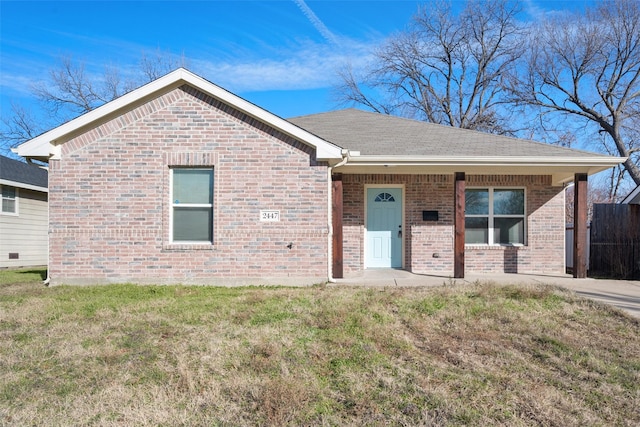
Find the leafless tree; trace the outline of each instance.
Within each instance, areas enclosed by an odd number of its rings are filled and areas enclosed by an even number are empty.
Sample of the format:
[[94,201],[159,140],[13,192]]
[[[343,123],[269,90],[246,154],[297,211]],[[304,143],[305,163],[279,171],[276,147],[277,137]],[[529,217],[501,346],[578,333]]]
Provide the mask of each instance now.
[[[611,196],[609,184],[605,182],[589,182],[587,194],[587,221],[590,222],[593,215],[593,204],[610,203],[615,203],[619,200],[617,200]],[[566,188],[565,199],[565,219],[567,224],[574,224],[574,204],[575,196],[574,187],[573,186]]]
[[[535,108],[541,119],[553,121],[552,116],[565,117],[564,126],[571,127],[577,124],[584,129],[591,130],[591,139],[599,145],[600,150],[628,158],[623,169],[636,184],[640,184],[640,63],[640,4],[635,0],[612,0],[598,3],[594,8],[561,16],[555,15],[532,28],[527,47],[527,54],[523,56],[517,75],[511,80],[510,88],[513,99],[517,104]],[[605,140],[597,137],[598,133],[607,136]]]
[[89,72],[83,62],[75,61],[70,57],[62,57],[57,66],[49,71],[48,78],[33,85],[31,91],[38,104],[46,113],[42,116],[38,116],[31,110],[16,104],[12,104],[12,114],[3,118],[0,124],[0,151],[4,154],[10,154],[9,149],[34,137],[46,129],[56,126],[84,113],[88,112],[144,84],[156,79],[178,67],[186,65],[184,57],[176,58],[171,53],[158,50],[150,54],[143,52],[139,63],[132,71],[113,65],[105,65],[101,72]]
[[139,63],[139,67],[142,73],[142,81],[138,82],[141,84],[155,80],[168,73],[180,67],[188,67],[187,61],[184,55],[179,56],[175,56],[170,52],[159,49],[151,53],[143,52]]
[[69,56],[60,59],[60,66],[49,71],[49,79],[34,84],[32,88],[33,93],[40,103],[50,114],[52,118],[58,119],[62,122],[76,116],[90,111],[103,104],[120,96],[135,85],[130,81],[123,81],[117,68],[109,66],[105,68],[103,75],[92,75],[86,71],[84,63],[74,62]]
[[30,139],[38,135],[42,130],[33,114],[28,110],[17,104],[12,104],[12,115],[3,119],[2,129],[0,132],[0,139],[3,149],[7,150],[11,147],[15,145]]
[[502,95],[504,74],[513,67],[522,52],[520,40],[522,32],[516,17],[521,8],[518,3],[504,0],[488,2],[470,0],[459,14],[454,14],[449,3],[430,3],[419,8],[408,29],[393,36],[374,54],[375,60],[363,77],[356,76],[352,69],[346,68],[340,75],[342,83],[336,89],[338,99],[344,104],[360,105],[377,112],[401,115],[441,124],[496,133],[507,133],[512,130],[505,120]]

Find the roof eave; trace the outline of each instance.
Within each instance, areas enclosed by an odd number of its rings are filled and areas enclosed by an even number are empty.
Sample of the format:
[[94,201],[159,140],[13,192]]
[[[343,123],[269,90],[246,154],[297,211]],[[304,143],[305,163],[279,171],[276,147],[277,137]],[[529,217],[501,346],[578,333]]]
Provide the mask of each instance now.
[[0,179],[0,184],[2,185],[6,185],[19,188],[48,193],[48,188],[16,181],[8,180],[4,179]]
[[615,166],[625,161],[625,158],[599,156],[578,158],[574,157],[476,157],[434,156],[430,157],[408,156],[380,156],[362,155],[360,156],[351,156],[346,164],[336,169],[336,171],[349,174],[370,173],[403,174],[451,174],[455,172],[464,172],[470,174],[546,175],[551,175],[553,184],[560,185],[573,181],[575,173],[584,173],[592,175]]
[[635,189],[624,198],[620,203],[623,204],[630,204],[632,200],[633,200],[640,195],[640,185],[638,185]]
[[612,167],[624,162],[627,158],[623,157],[601,156],[567,157],[553,156],[523,156],[519,157],[513,156],[400,156],[366,155],[351,155],[349,158],[349,163],[354,163],[378,165],[383,164],[405,165],[409,164],[424,165],[527,165],[592,165]]
[[342,149],[267,111],[182,68],[180,68],[168,74],[68,122],[38,136],[18,146],[13,152],[25,158],[47,159],[54,158],[60,154],[58,145],[65,142],[69,136],[95,123],[110,117],[118,112],[152,96],[157,93],[174,89],[186,83],[231,106],[256,119],[264,122],[286,134],[316,149],[316,156],[318,160],[340,160]]

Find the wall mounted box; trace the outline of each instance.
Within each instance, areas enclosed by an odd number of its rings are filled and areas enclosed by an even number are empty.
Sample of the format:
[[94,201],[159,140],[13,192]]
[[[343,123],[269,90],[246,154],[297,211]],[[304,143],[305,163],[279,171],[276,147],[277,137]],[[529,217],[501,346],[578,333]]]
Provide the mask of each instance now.
[[439,215],[438,211],[422,211],[423,222],[424,221],[438,221],[439,217]]

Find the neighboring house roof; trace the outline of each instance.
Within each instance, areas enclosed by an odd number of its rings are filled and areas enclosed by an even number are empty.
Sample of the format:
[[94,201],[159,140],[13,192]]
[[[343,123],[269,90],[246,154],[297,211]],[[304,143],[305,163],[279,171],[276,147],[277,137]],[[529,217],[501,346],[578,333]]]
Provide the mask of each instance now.
[[635,189],[626,196],[621,202],[621,204],[640,204],[640,185],[638,185]]
[[457,171],[475,173],[552,174],[556,183],[571,181],[575,173],[596,173],[621,163],[625,159],[531,141],[446,126],[354,109],[336,111],[292,118],[289,121],[336,145],[349,150],[350,154],[349,162],[340,168],[346,173],[384,173],[382,168],[395,167],[394,173],[412,173],[419,167],[429,166],[432,173]]
[[316,156],[319,160],[338,161],[342,159],[340,148],[241,98],[183,68],[174,71],[74,119],[66,123],[40,135],[22,144],[13,150],[17,154],[24,157],[47,161],[51,158],[58,158],[60,154],[60,145],[84,130],[89,129],[112,118],[133,106],[139,105],[156,96],[187,84],[224,103],[316,149]]
[[0,156],[0,184],[40,191],[44,192],[48,192],[48,173],[45,169],[3,156]]

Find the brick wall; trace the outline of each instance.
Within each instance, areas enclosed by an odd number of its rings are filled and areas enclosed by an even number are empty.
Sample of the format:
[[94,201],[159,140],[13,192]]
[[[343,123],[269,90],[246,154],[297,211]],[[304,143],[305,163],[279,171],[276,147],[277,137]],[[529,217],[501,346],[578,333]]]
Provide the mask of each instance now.
[[550,176],[513,176],[468,176],[466,186],[514,186],[526,188],[527,228],[527,244],[523,246],[494,246],[490,247],[474,246],[468,246],[465,250],[465,271],[470,272],[495,272],[541,274],[565,274],[565,220],[564,193],[562,187],[552,187]]
[[[328,197],[327,164],[315,162],[315,154],[311,148],[188,86],[184,86],[169,92],[76,137],[63,145],[61,159],[50,163],[50,275],[53,283],[102,283],[106,282],[251,284],[266,283],[312,283],[327,279]],[[214,245],[197,245],[170,244],[170,170],[172,166],[200,166],[214,168]],[[259,222],[259,211],[265,209],[280,210],[281,222]]]
[[[404,235],[404,268],[413,272],[423,274],[453,275],[454,254],[453,250],[454,186],[453,175],[343,175],[344,201],[344,262],[345,274],[353,274],[364,269],[365,198],[365,185],[370,184],[400,184],[404,186],[405,208],[404,229],[408,231]],[[564,274],[564,197],[562,188],[552,186],[550,176],[523,176],[513,175],[487,176],[467,175],[466,186],[483,187],[526,187],[527,229],[527,246],[466,246],[465,251],[465,271],[483,273],[535,273]],[[423,221],[422,214],[423,210],[438,211],[438,221]]]

